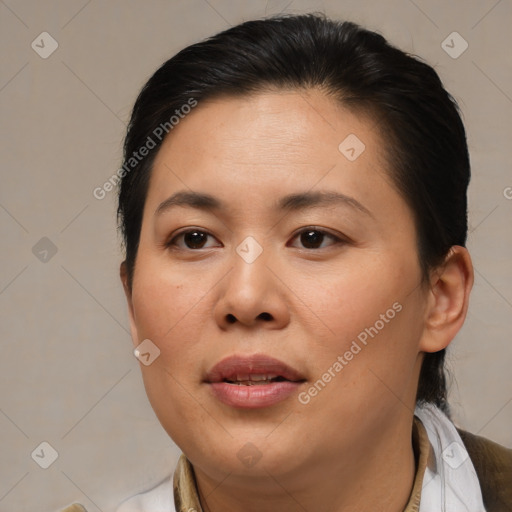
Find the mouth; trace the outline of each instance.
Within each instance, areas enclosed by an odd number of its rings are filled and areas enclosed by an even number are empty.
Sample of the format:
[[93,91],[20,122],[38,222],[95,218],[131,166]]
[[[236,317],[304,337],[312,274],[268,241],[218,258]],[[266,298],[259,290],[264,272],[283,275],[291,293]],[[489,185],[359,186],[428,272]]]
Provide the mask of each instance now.
[[208,373],[204,382],[209,385],[215,398],[227,405],[239,408],[256,408],[270,406],[282,401],[295,392],[300,385],[306,381],[302,374],[297,370],[281,361],[262,354],[257,354],[250,356],[243,356],[235,355],[224,359],[215,365]]
[[237,375],[233,378],[227,378],[222,381],[232,384],[249,386],[254,385],[267,385],[273,382],[283,382],[289,380],[280,375],[266,374],[248,374],[244,375]]

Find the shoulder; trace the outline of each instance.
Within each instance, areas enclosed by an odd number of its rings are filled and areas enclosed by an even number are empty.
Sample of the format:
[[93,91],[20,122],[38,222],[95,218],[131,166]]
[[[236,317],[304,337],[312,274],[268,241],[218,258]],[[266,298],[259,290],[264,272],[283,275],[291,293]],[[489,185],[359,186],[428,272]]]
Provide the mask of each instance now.
[[485,506],[488,512],[501,512],[512,511],[512,450],[483,437],[470,433],[460,429],[457,429],[476,471],[481,486],[482,494]]
[[[118,507],[115,512],[175,512],[174,499],[172,483],[172,479],[168,477],[155,487],[145,492],[133,496],[123,501]],[[88,512],[82,505],[76,503],[61,510],[60,512]]]
[[175,512],[172,478],[168,477],[162,482],[153,488],[143,493],[138,494],[122,502],[116,510],[116,512]]

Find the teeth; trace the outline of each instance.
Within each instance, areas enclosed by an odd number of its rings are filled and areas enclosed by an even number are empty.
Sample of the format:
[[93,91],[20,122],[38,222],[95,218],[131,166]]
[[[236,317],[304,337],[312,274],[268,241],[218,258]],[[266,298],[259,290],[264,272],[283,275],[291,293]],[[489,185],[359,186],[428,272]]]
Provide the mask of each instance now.
[[239,385],[247,385],[266,384],[270,383],[274,379],[279,376],[276,374],[237,374],[236,379],[228,379],[228,382]]
[[264,385],[269,384],[273,381],[261,380],[263,381],[254,381],[248,380],[246,381],[239,381],[233,382],[233,384],[240,385],[250,386],[257,385]]
[[248,377],[248,379],[241,379],[244,380],[261,381],[266,380],[270,380],[275,378],[279,375],[273,374],[267,374],[257,375],[253,374]]

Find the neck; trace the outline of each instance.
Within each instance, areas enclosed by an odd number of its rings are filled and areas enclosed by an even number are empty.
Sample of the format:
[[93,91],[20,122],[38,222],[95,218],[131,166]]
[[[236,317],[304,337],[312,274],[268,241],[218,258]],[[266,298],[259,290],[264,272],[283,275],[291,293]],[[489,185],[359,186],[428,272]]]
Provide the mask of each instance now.
[[250,477],[231,474],[212,479],[198,468],[194,468],[200,497],[204,512],[258,512],[262,510],[269,512],[303,512],[307,510],[322,510],[328,512],[354,512],[364,510],[378,510],[384,512],[403,512],[407,505],[413,485],[416,467],[412,442],[412,418],[405,418],[390,431],[373,432],[372,442],[362,439],[346,452],[335,457],[330,454],[324,454],[314,461],[309,461],[300,468],[289,474],[283,474],[260,467],[258,476]]

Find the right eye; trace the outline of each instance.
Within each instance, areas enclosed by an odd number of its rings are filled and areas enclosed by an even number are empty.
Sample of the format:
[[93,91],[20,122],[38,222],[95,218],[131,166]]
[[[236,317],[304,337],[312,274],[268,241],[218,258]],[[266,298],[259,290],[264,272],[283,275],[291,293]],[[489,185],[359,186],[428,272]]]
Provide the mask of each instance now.
[[[166,247],[170,247],[171,248],[176,247],[183,250],[193,250],[205,248],[204,245],[208,237],[209,236],[214,237],[205,231],[198,229],[188,229],[178,233],[171,239],[166,243]],[[176,241],[182,239],[185,246],[181,246],[176,243]]]

